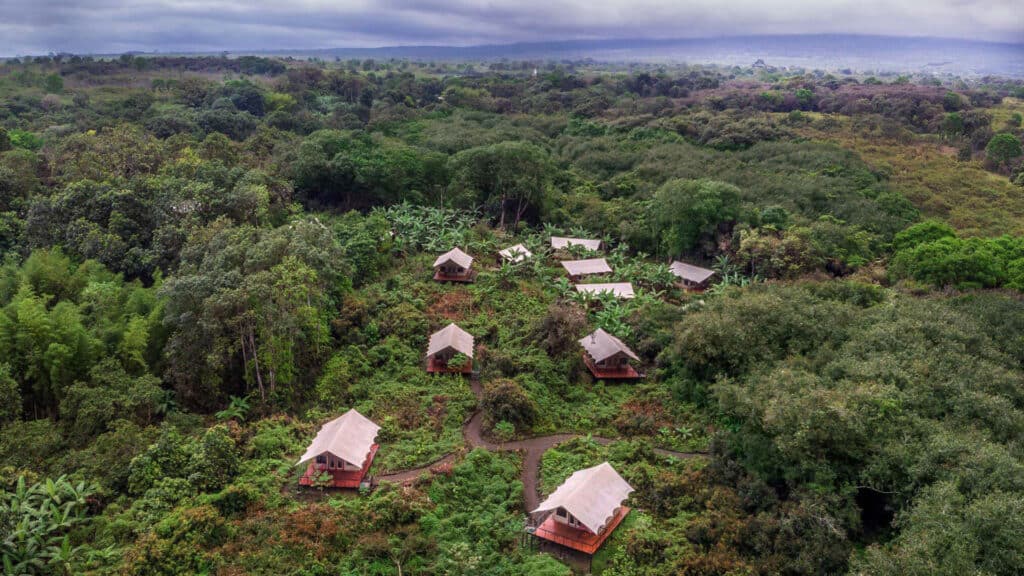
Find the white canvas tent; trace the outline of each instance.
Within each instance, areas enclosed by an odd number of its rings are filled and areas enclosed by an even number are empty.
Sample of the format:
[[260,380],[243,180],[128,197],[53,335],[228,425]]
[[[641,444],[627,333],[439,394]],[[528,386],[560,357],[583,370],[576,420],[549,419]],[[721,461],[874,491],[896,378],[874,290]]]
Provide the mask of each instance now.
[[635,293],[631,283],[596,283],[592,284],[576,284],[575,288],[578,292],[591,294],[595,296],[605,293],[609,293],[619,298],[627,299],[631,299],[635,297]]
[[556,250],[568,248],[570,246],[581,246],[589,250],[596,251],[601,250],[601,240],[597,239],[591,239],[573,238],[552,236],[550,241],[551,245],[551,248]]
[[449,348],[470,358],[473,357],[474,340],[473,336],[453,323],[431,335],[428,345],[427,356],[430,357]]
[[633,489],[614,469],[607,461],[599,465],[575,472],[531,513],[540,513],[554,511],[560,508],[564,509],[589,531],[599,535]]
[[355,467],[361,467],[370,453],[380,427],[354,409],[351,409],[343,415],[323,425],[319,432],[297,463],[302,463],[325,454],[331,454]]
[[620,353],[634,360],[639,361],[639,357],[626,345],[621,340],[600,328],[594,332],[578,341],[583,347],[589,356],[596,362],[600,363]]
[[532,257],[534,255],[522,244],[518,244],[499,251],[499,254],[503,260],[513,263],[517,263]]

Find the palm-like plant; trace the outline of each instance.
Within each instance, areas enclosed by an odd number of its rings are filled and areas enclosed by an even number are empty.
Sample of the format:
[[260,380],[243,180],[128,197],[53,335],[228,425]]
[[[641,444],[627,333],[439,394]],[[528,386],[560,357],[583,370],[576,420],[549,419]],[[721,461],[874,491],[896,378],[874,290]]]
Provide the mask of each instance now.
[[621,272],[628,272],[631,268],[631,266],[627,264],[627,259],[626,250],[624,245],[620,245],[608,253],[606,259],[610,267],[618,274]]
[[[575,303],[586,308],[589,304],[595,300],[595,296],[588,292],[581,292],[572,288],[568,294],[568,298]],[[565,283],[568,283],[567,279]]]
[[215,413],[215,417],[221,421],[225,421],[234,419],[240,421],[244,421],[250,408],[249,401],[245,398],[232,396],[228,407]]
[[68,534],[73,528],[87,520],[87,499],[96,489],[84,483],[73,484],[64,476],[39,482],[28,487],[22,475],[13,490],[0,493],[0,532],[3,536],[0,546],[0,553],[5,574],[70,574],[75,572],[74,567],[82,548],[72,546]]
[[676,281],[676,277],[667,265],[663,264],[644,264],[636,279],[640,284],[653,290],[664,290],[673,286]]
[[592,236],[589,231],[582,227],[577,226],[570,228],[569,233],[572,237],[577,238],[588,238]]
[[554,286],[559,296],[566,298],[572,298],[580,293],[576,291],[572,283],[566,277],[559,277],[554,281]]
[[504,288],[510,288],[513,284],[518,271],[521,266],[521,263],[517,263],[503,262],[501,266],[494,272],[494,276],[499,285]]
[[543,233],[545,237],[557,236],[563,234],[563,229],[552,224],[545,222],[543,225]]
[[723,254],[716,257],[714,262],[712,268],[722,276],[739,273],[740,267],[730,261],[728,254]]
[[596,324],[606,331],[618,337],[627,339],[632,336],[633,332],[631,326],[624,321],[629,312],[626,306],[622,305],[617,301],[607,301],[594,315]]

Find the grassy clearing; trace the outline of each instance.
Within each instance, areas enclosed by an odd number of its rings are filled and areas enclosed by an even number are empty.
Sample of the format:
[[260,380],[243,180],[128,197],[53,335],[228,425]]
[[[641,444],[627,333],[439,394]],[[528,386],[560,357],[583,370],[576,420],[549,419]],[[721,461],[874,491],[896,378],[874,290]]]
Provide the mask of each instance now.
[[[937,140],[916,138],[911,142],[902,141],[876,133],[861,132],[853,128],[847,119],[841,119],[837,126],[828,130],[812,127],[800,129],[803,135],[810,138],[832,142],[857,152],[874,170],[888,174],[893,186],[904,195],[927,217],[940,218],[948,222],[965,236],[991,236],[1024,233],[1024,190],[1011,184],[1006,177],[985,170],[980,161],[958,161],[955,152]],[[993,126],[1002,125],[994,120]]]

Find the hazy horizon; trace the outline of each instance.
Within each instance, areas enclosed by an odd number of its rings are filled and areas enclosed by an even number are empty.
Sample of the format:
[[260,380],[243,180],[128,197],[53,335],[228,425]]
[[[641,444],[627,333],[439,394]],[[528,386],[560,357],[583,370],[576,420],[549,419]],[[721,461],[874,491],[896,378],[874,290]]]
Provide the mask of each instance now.
[[751,36],[852,35],[951,39],[1000,43],[1024,43],[1024,15],[1015,0],[943,0],[939,1],[829,0],[820,3],[807,0],[735,0],[725,3],[712,0],[699,0],[682,5],[662,0],[613,0],[597,4],[573,0],[494,0],[486,2],[471,0],[358,0],[340,3],[323,0],[298,0],[284,5],[264,0],[199,2],[195,0],[84,0],[72,3],[57,1],[0,0],[0,56],[55,53],[106,54],[129,52],[236,52],[420,46],[468,47],[536,42],[641,39],[708,39]]

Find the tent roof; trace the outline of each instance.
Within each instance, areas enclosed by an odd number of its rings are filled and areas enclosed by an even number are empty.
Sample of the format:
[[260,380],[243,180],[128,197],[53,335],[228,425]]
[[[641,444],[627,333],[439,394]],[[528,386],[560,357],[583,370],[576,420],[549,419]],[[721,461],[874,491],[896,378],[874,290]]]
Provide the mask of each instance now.
[[712,270],[696,266],[679,261],[674,261],[670,266],[671,272],[681,279],[698,284],[702,283],[716,273]]
[[427,356],[431,356],[447,348],[452,348],[470,358],[473,358],[474,339],[472,335],[463,330],[453,323],[431,335],[428,346]]
[[609,292],[620,298],[629,299],[634,298],[635,294],[631,283],[595,283],[591,284],[576,284],[575,289],[579,292],[597,295],[603,292]]
[[343,415],[323,425],[319,432],[298,462],[301,463],[328,452],[354,465],[362,465],[371,449],[380,427],[354,409],[351,409]]
[[532,253],[522,244],[518,244],[499,251],[499,255],[505,259],[515,263],[526,259],[532,257]]
[[597,258],[595,259],[576,260],[564,261],[561,263],[570,276],[575,276],[610,273],[613,271],[604,258]]
[[578,245],[594,251],[600,250],[601,240],[597,239],[590,239],[572,238],[552,236],[550,241],[552,249],[561,249],[566,248],[571,245]]
[[604,360],[620,352],[635,360],[639,361],[639,357],[619,339],[600,328],[589,335],[579,340],[579,342],[590,356],[597,362]]
[[459,266],[468,269],[471,265],[474,258],[467,254],[457,247],[439,256],[433,263],[433,267],[438,267],[449,261],[453,262]]
[[575,472],[532,512],[535,513],[564,508],[592,532],[596,534],[600,532],[633,489],[614,469],[607,461],[599,465]]

